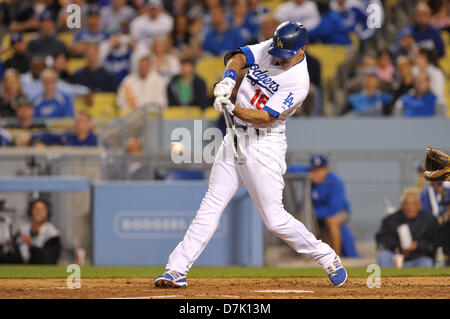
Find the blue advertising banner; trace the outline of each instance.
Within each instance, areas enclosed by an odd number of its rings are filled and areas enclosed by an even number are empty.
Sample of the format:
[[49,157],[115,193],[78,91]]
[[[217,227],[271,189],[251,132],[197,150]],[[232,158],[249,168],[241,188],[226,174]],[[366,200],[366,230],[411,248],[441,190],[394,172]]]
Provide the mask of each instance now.
[[[181,240],[194,217],[208,186],[206,181],[185,181],[181,182],[93,182],[93,224],[94,246],[94,265],[165,265],[171,252]],[[208,245],[195,264],[206,266],[237,265],[263,266],[263,224],[246,190],[243,188],[238,191],[225,210],[215,233]]]

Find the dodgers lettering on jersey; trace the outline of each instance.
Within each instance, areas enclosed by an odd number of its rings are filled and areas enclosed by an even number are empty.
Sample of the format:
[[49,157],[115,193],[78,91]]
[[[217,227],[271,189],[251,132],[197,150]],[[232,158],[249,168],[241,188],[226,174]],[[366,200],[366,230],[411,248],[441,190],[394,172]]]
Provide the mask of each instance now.
[[[307,67],[306,56],[301,61],[286,71],[276,63],[276,58],[268,53],[273,40],[268,40],[258,44],[241,47],[242,51],[246,57],[247,61],[246,66],[250,68],[243,79],[237,94],[236,104],[244,108],[259,109],[264,109],[276,118],[268,127],[285,130],[285,120],[295,113],[296,109],[301,106],[308,93],[310,83]],[[238,118],[236,118],[236,122],[248,126],[255,126]]]

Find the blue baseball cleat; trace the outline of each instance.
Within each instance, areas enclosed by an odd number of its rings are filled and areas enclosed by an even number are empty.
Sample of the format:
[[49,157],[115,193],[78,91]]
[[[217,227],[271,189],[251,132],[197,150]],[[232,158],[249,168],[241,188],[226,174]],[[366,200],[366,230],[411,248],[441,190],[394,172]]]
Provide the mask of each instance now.
[[185,275],[173,270],[166,270],[164,274],[156,277],[154,278],[155,286],[159,288],[176,288],[185,287],[188,285],[187,282],[186,275]]
[[332,284],[336,287],[341,287],[346,282],[348,275],[347,277],[347,272],[343,266],[341,261],[339,257],[337,255],[336,257],[330,266],[326,269],[325,269]]

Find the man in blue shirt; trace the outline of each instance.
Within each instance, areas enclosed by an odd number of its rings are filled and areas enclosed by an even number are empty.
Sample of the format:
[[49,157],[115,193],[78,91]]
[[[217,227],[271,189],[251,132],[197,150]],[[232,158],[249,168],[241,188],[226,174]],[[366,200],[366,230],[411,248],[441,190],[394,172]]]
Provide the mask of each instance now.
[[421,72],[416,75],[414,82],[414,89],[398,98],[394,105],[393,114],[397,116],[412,117],[426,117],[437,116],[446,117],[446,112],[445,101],[435,96],[430,90],[429,75],[425,72]]
[[387,113],[387,109],[392,100],[390,95],[379,90],[379,80],[375,69],[369,68],[363,71],[363,91],[349,95],[347,105],[342,112],[342,114],[350,112],[351,115],[366,116],[370,115],[381,116]]
[[74,108],[72,99],[68,95],[57,88],[58,76],[55,70],[49,69],[45,69],[41,75],[44,91],[33,99],[32,103],[35,109],[35,118],[53,118],[74,117]]
[[308,31],[308,37],[311,43],[318,41],[327,44],[345,45],[349,45],[352,43],[349,35],[352,29],[346,26],[345,26],[342,18],[337,12],[333,10],[329,10],[322,16],[319,25],[310,31]]
[[94,6],[88,10],[87,19],[87,29],[79,32],[76,34],[73,41],[72,52],[75,56],[81,57],[85,49],[85,43],[95,43],[99,44],[104,40],[108,39],[109,35],[104,31],[101,28],[100,10]]
[[203,50],[214,55],[219,56],[229,51],[239,48],[241,46],[245,45],[245,40],[242,36],[237,28],[230,28],[227,23],[225,15],[224,8],[219,6],[213,8],[211,12],[212,18],[213,28],[209,30],[206,34],[205,39],[203,45]]
[[83,112],[79,112],[77,116],[75,121],[74,130],[63,134],[54,134],[48,133],[42,134],[38,134],[33,137],[37,142],[38,144],[51,145],[79,146],[97,146],[97,136],[93,133],[92,126],[91,118],[87,113]]
[[410,33],[414,39],[418,47],[424,48],[430,50],[436,50],[438,57],[441,58],[445,55],[445,47],[442,40],[439,30],[431,25],[432,13],[430,7],[424,2],[419,2],[415,9],[414,18],[414,23],[408,26],[401,30],[399,34]]
[[[315,154],[311,157],[309,166],[294,164],[289,165],[289,172],[294,173],[302,173],[309,172],[308,176],[311,181],[311,199],[313,204],[314,210],[319,226],[319,230],[321,230],[320,238],[329,243],[334,250],[340,255],[348,257],[358,257],[353,237],[347,223],[351,215],[350,204],[346,197],[344,184],[341,178],[334,173],[329,171],[328,160],[323,154]],[[326,230],[326,232],[321,231]]]
[[[331,247],[335,250],[338,255],[345,254],[346,256],[353,257],[357,256],[352,237],[349,228],[345,225],[349,220],[351,211],[349,202],[346,197],[344,184],[341,178],[334,173],[329,171],[328,162],[327,158],[321,154],[314,154],[310,160],[310,168],[309,177],[311,181],[311,195],[315,214],[321,227],[325,226]],[[345,235],[346,243],[342,242]]]

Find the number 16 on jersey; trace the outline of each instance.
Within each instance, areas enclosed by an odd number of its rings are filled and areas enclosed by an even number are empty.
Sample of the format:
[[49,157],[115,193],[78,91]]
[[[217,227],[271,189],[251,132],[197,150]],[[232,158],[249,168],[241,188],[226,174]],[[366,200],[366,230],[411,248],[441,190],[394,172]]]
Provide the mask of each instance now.
[[255,93],[250,102],[251,104],[256,106],[257,109],[262,109],[265,105],[269,99],[269,97],[263,93],[262,93],[261,89],[257,89],[256,91],[255,89]]

